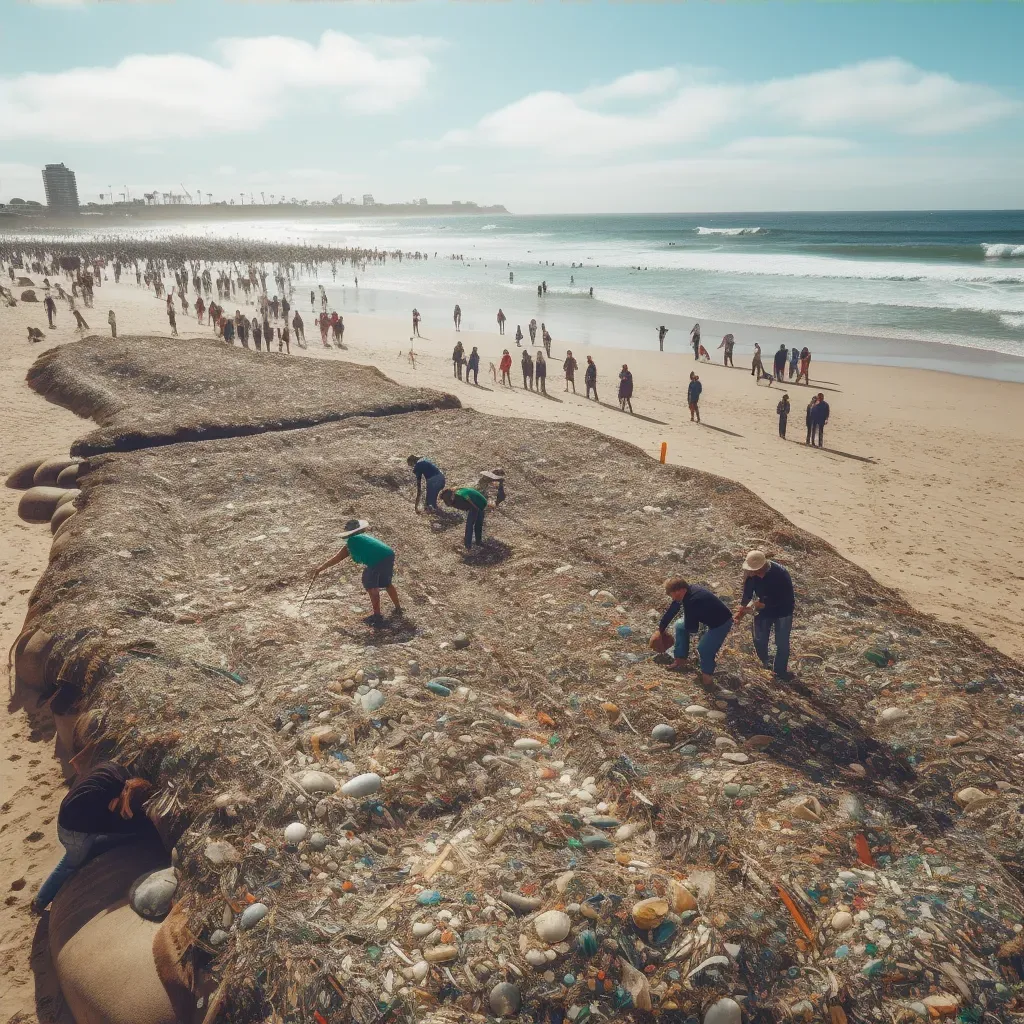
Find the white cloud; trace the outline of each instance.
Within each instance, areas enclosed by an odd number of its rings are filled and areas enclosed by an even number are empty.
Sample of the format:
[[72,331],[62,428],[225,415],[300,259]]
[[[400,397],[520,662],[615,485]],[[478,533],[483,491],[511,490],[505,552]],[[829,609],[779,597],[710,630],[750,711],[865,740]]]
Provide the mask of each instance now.
[[838,137],[797,135],[786,135],[782,136],[750,136],[737,139],[723,146],[721,152],[728,155],[755,157],[804,156],[843,153],[856,149],[855,144],[850,140]]
[[48,74],[29,73],[0,79],[0,139],[52,138],[64,141],[100,142],[200,137],[211,133],[247,131],[264,126],[294,104],[316,98],[330,100],[353,115],[392,111],[421,93],[432,66],[426,52],[434,45],[428,40],[362,40],[327,30],[316,45],[290,37],[230,38],[218,43],[219,61],[184,54],[130,55],[114,67],[86,67]]
[[[483,117],[473,128],[448,132],[441,140],[442,145],[473,145],[512,149],[534,149],[565,157],[598,156],[645,147],[684,143],[707,137],[717,130],[754,121],[763,138],[765,126],[778,127],[785,136],[792,136],[792,128],[834,131],[848,129],[888,131],[911,135],[953,133],[985,124],[1020,111],[1020,104],[987,86],[961,82],[945,74],[926,72],[902,60],[889,59],[755,83],[712,82],[680,86],[678,76],[661,71],[630,74],[603,86],[574,93],[550,91],[531,94]],[[603,109],[610,99],[637,99],[639,108],[626,112]]]

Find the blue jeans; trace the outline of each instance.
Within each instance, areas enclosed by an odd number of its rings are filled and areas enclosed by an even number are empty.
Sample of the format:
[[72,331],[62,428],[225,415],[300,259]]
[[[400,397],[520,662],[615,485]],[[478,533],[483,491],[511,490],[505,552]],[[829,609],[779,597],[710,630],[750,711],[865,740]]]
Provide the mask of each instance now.
[[[777,676],[785,676],[788,670],[788,663],[790,652],[790,636],[792,628],[792,615],[776,617],[771,617],[759,614],[754,616],[752,623],[752,636],[756,652],[765,667],[772,668]],[[776,653],[773,665],[769,660],[769,640],[773,626],[775,631]]]
[[482,543],[482,539],[484,512],[475,505],[470,503],[471,507],[467,510],[467,514],[465,536],[465,546],[467,550],[472,548],[474,533],[478,545]]
[[431,508],[437,510],[437,499],[440,492],[444,487],[446,481],[443,473],[439,473],[426,479],[425,483],[426,487],[425,508]]
[[[697,644],[700,665],[702,673],[709,675],[713,675],[716,665],[716,658],[733,623],[729,620],[718,627],[707,629]],[[675,628],[675,639],[674,658],[684,661],[688,656],[691,635],[685,626],[684,620],[680,618],[677,622]]]
[[41,886],[35,898],[36,903],[42,908],[47,908],[63,886],[88,860],[129,836],[84,833],[68,830],[58,825],[57,831],[59,839],[66,851],[62,858]]

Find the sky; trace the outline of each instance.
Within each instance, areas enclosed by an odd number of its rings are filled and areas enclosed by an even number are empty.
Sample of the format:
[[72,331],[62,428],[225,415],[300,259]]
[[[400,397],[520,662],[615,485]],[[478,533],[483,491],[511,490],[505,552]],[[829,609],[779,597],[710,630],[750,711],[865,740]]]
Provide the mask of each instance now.
[[63,0],[8,0],[0,32],[0,198],[43,199],[42,164],[62,161],[77,173],[81,202],[171,191],[239,203],[261,195],[316,200],[373,194],[378,202],[470,200],[520,213],[1021,208],[1024,204],[1024,84],[1019,74],[1024,3],[756,3],[449,2],[380,3]]

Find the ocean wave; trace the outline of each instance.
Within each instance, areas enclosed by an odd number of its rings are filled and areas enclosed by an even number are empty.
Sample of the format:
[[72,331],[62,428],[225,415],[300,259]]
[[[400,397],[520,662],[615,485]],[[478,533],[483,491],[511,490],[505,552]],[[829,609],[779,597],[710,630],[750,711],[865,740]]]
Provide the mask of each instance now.
[[726,228],[708,227],[698,226],[695,230],[698,235],[721,235],[728,236],[755,235],[767,233],[766,229],[759,227],[734,227]]
[[1002,324],[1012,329],[1019,329],[1024,330],[1024,315],[1018,315],[1004,314],[999,317]]
[[490,231],[497,230],[498,225],[494,224],[486,224],[479,229],[482,231]]
[[996,244],[982,243],[982,248],[986,258],[993,259],[1020,258],[1024,258],[1024,244],[1000,243]]

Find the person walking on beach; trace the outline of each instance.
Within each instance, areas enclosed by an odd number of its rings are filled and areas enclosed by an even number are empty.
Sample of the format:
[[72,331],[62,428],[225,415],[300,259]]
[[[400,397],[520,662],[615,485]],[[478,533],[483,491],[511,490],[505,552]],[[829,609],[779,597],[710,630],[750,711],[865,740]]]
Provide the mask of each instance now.
[[774,375],[775,380],[779,382],[783,382],[785,373],[788,355],[787,347],[783,342],[775,354],[773,363]]
[[421,317],[418,309],[414,308],[412,311],[412,321],[413,337],[420,337],[419,326]]
[[117,327],[116,316],[113,310],[110,310],[108,314],[108,323],[110,327],[111,335],[113,339],[117,339]]
[[536,319],[531,319],[528,326],[528,329],[530,337],[531,345],[535,345],[537,332],[537,323]]
[[756,342],[752,362],[752,369],[751,373],[756,377],[756,383],[759,384],[762,379],[767,378],[771,387],[773,377],[764,370],[760,345]]
[[806,437],[805,444],[810,446],[812,438],[812,413],[814,408],[817,403],[817,395],[812,397],[806,408],[805,420],[806,426]]
[[534,367],[533,360],[528,349],[524,349],[522,353],[521,362],[521,367],[523,379],[523,388],[526,390],[533,390]]
[[791,382],[798,371],[799,363],[799,351],[795,346],[791,349],[788,375]]
[[823,429],[828,420],[830,413],[830,408],[823,393],[819,393],[816,397],[815,403],[811,409],[809,415],[811,428],[810,435],[810,444],[819,448],[823,448]]
[[672,600],[659,622],[659,632],[668,646],[668,627],[675,619],[673,660],[669,670],[679,671],[685,667],[689,654],[691,638],[697,636],[701,627],[705,627],[705,632],[697,644],[697,648],[703,685],[708,686],[712,684],[718,654],[733,624],[733,617],[727,605],[709,589],[692,585],[683,578],[671,578],[665,582],[665,592]]
[[502,386],[506,385],[510,388],[512,388],[510,372],[512,365],[512,359],[508,350],[504,349],[499,365],[501,376],[501,382]]
[[734,366],[733,359],[733,354],[735,341],[733,333],[729,333],[724,335],[719,347],[719,349],[724,349],[723,362],[723,366]]
[[474,535],[478,546],[482,544],[484,513],[488,505],[486,496],[474,488],[465,487],[454,490],[447,488],[440,492],[440,498],[446,505],[465,511],[467,516],[464,543],[467,551],[472,550]]
[[522,344],[524,336],[520,325],[517,324],[515,339],[517,347],[522,347]]
[[57,816],[57,836],[66,853],[44,881],[32,903],[33,908],[38,914],[46,909],[69,879],[90,859],[121,843],[145,836],[157,839],[155,827],[145,811],[144,804],[153,789],[147,780],[132,776],[129,771],[117,763],[108,761],[100,763],[76,779],[62,801]]
[[453,370],[453,374],[457,379],[462,380],[462,370],[464,358],[464,348],[461,340],[456,343],[452,354]]
[[786,439],[787,423],[790,410],[790,400],[788,394],[784,394],[777,405],[777,414],[779,418],[779,435],[782,439]]
[[699,323],[695,323],[690,332],[691,343],[693,350],[695,360],[699,360],[700,338],[701,338],[700,327]]
[[796,380],[798,386],[800,382],[802,376],[805,383],[809,386],[809,367],[811,360],[811,354],[809,349],[805,346],[800,353],[800,357],[799,368]]
[[73,308],[72,312],[76,320],[76,326],[78,330],[88,330],[89,326],[80,312],[77,308]]
[[504,332],[506,317],[501,308],[499,308],[496,319],[499,327],[499,334],[504,336]]
[[547,357],[550,358],[551,352],[552,338],[543,322],[541,326],[542,341]]
[[353,519],[346,522],[341,537],[346,542],[339,552],[312,571],[312,579],[316,579],[319,574],[349,557],[354,563],[363,566],[362,584],[370,599],[372,614],[363,621],[376,628],[384,624],[380,604],[380,590],[385,589],[394,606],[394,613],[397,618],[403,615],[397,590],[393,584],[395,553],[389,546],[367,532],[369,525],[368,521]]
[[664,342],[669,329],[663,325],[657,328],[659,345],[659,351],[664,352]]
[[46,294],[44,301],[44,306],[48,319],[49,329],[54,329],[55,327],[54,319],[56,311],[56,304],[53,298],[50,294]]
[[251,321],[250,327],[256,351],[261,351],[262,335],[262,328],[259,320],[254,316]]
[[575,386],[574,379],[575,373],[578,368],[578,364],[571,351],[568,349],[566,357],[563,363],[563,369],[566,383],[563,391],[568,392],[571,384],[573,394],[575,394]]
[[292,323],[292,327],[294,330],[297,344],[302,348],[306,347],[304,332],[304,323],[298,310],[296,308]]
[[474,378],[473,383],[478,386],[478,377],[480,361],[480,357],[477,347],[474,345],[466,363],[466,382],[469,383],[469,374],[472,373]]
[[[733,617],[737,625],[749,611],[753,611],[752,638],[757,655],[764,666],[773,670],[777,679],[788,680],[792,678],[788,670],[790,651],[790,640],[795,604],[794,588],[789,572],[779,563],[769,560],[763,552],[754,549],[748,553],[742,567],[745,577],[740,606]],[[775,634],[776,653],[773,663],[769,658],[769,642],[773,629]]]
[[456,304],[454,308],[454,313],[453,315],[455,331],[459,332],[461,328],[461,324],[462,312],[459,304]]
[[691,421],[700,422],[699,402],[702,391],[702,385],[697,374],[691,371],[690,376],[690,380],[687,391],[687,398]]
[[176,325],[176,315],[172,304],[167,306],[167,315],[170,327],[172,337],[177,337],[178,333]]
[[431,509],[438,512],[437,499],[446,482],[443,472],[433,461],[423,457],[409,456],[407,461],[415,476],[417,489],[414,510],[420,514],[419,503],[424,483],[426,490],[426,494],[423,507],[424,511]]
[[593,391],[595,402],[599,402],[597,387],[597,370],[592,358],[589,354],[587,357],[587,366],[585,372],[585,377],[586,397],[589,399],[591,391]]
[[547,371],[546,360],[542,349],[537,352],[535,363],[535,375],[537,390],[541,393],[546,395],[546,375]]
[[626,411],[627,405],[631,415],[633,412],[631,402],[633,390],[633,378],[627,364],[623,364],[619,376],[618,397],[621,411]]

